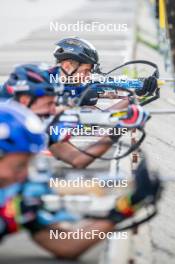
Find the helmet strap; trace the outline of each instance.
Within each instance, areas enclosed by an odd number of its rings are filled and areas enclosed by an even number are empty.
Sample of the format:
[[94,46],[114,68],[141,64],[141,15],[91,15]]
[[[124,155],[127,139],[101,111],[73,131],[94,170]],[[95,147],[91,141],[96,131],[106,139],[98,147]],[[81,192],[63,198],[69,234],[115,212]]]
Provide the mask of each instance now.
[[78,66],[78,67],[73,70],[70,74],[62,67],[60,67],[63,72],[66,76],[67,77],[69,77],[75,74],[79,68],[81,64],[80,62]]
[[[31,107],[36,100],[37,100],[37,97],[33,95],[32,97],[30,94],[31,98],[31,99],[26,107],[28,108],[32,108]],[[20,102],[20,96],[23,95],[22,92],[19,96],[19,93],[17,96],[17,93],[14,97],[14,100],[17,100],[15,101]]]
[[27,106],[28,108],[32,108],[31,107],[37,99],[37,97],[33,96],[32,97],[28,105]]

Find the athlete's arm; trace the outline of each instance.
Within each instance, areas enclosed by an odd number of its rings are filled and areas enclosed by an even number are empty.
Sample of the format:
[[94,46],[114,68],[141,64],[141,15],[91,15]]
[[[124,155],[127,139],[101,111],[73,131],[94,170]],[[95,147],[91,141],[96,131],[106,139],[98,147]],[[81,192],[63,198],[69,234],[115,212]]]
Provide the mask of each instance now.
[[[86,221],[85,225],[78,226],[78,229],[67,230],[63,230],[60,226],[55,224],[55,225],[50,226],[50,228],[42,230],[36,233],[32,236],[33,240],[41,247],[55,255],[56,257],[66,259],[75,259],[77,258],[90,248],[94,246],[96,244],[101,241],[100,236],[98,236],[98,233],[102,232],[106,233],[112,231],[114,226],[114,225],[111,221],[105,220],[93,220],[89,221]],[[67,233],[67,238],[63,239],[59,238],[58,234],[58,239],[52,238],[54,239],[51,239],[50,234],[50,230],[54,230],[52,229],[57,230],[56,234],[63,232]],[[68,237],[68,232],[74,232],[81,229],[82,230],[83,229],[84,238],[82,239],[75,239],[69,235],[71,237]],[[86,239],[86,234],[87,234],[90,239]],[[95,235],[93,235],[93,230],[95,230]]]
[[[58,142],[60,143],[53,144],[50,148],[51,151],[55,157],[71,165],[75,168],[81,168],[81,169],[86,167],[93,162],[95,158],[92,157],[78,150],[70,144],[67,142]],[[111,147],[113,142],[112,141],[109,137],[103,137],[102,139],[88,147],[87,147],[85,151],[90,154],[96,157],[100,157],[101,156]]]

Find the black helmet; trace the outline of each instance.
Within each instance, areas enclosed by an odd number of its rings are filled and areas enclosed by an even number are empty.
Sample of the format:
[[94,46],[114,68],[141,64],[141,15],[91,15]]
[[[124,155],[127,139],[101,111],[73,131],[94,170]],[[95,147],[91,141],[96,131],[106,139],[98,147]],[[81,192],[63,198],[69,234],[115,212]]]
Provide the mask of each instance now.
[[57,46],[54,52],[54,55],[57,60],[57,62],[60,62],[64,60],[71,59],[79,62],[80,63],[92,64],[93,65],[98,64],[98,60],[99,60],[97,51],[93,45],[87,41],[83,39],[81,39],[77,37],[68,37],[70,38],[66,38],[60,41],[56,44]]

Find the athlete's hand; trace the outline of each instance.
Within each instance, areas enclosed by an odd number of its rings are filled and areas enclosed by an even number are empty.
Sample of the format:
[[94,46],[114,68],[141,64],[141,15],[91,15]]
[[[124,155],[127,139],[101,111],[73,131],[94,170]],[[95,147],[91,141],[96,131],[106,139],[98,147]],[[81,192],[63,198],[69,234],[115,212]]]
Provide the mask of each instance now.
[[135,91],[138,96],[142,96],[146,95],[149,96],[153,95],[155,91],[158,87],[157,80],[154,76],[149,76],[151,77],[145,78],[143,85],[143,88],[141,89],[136,89]]
[[145,160],[143,160],[139,165],[135,173],[135,177],[134,188],[128,195],[124,195],[116,199],[115,208],[110,211],[108,217],[108,218],[116,223],[118,223],[128,218],[133,216],[139,210],[143,207],[156,204],[159,199],[160,199],[162,190],[162,186],[159,179],[159,175],[154,173],[155,174],[150,175],[150,173],[148,169],[148,167]]

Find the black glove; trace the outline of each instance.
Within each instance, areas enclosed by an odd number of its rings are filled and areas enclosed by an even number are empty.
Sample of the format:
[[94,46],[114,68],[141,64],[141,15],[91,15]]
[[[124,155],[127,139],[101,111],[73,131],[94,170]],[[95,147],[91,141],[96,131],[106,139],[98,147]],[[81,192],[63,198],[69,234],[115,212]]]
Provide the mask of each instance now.
[[121,222],[126,219],[133,216],[138,210],[147,205],[151,204],[155,204],[160,198],[160,197],[162,190],[162,186],[158,177],[159,176],[155,174],[151,176],[148,170],[148,168],[145,161],[143,160],[138,167],[135,174],[135,187],[133,191],[133,192],[127,194],[120,197],[116,200],[115,208],[110,211],[108,217],[113,222],[117,223]]
[[136,95],[140,96],[144,96],[145,95],[149,96],[153,95],[157,88],[158,88],[157,79],[153,76],[151,76],[149,77],[144,80],[143,87],[142,89],[137,89],[135,90],[136,94]]

